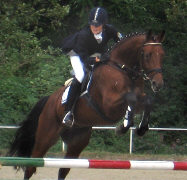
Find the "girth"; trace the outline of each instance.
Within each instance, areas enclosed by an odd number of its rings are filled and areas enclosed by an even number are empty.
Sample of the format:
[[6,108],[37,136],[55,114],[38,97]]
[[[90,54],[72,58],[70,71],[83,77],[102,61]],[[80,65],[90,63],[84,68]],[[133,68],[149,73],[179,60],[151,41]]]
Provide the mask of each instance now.
[[98,115],[104,120],[109,122],[113,122],[115,121],[111,119],[106,116],[105,114],[96,102],[94,101],[89,92],[85,93],[87,94],[83,94],[85,95],[83,96],[87,101],[90,106],[91,107],[95,110]]

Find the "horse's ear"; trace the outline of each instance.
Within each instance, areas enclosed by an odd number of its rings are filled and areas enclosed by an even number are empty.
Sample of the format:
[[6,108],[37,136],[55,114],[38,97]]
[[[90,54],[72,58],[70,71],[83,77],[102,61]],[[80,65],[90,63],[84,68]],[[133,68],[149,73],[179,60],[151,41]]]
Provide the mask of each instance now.
[[163,30],[160,34],[159,36],[158,34],[158,38],[159,42],[163,42],[165,37],[165,30]]
[[152,39],[152,30],[150,29],[147,34],[146,37],[146,39],[147,41]]

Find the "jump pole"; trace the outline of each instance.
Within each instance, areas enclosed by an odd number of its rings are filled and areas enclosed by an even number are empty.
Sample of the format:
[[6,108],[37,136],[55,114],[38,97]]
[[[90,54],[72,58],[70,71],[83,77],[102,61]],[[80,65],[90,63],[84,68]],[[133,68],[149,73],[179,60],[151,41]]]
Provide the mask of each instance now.
[[136,169],[165,170],[187,170],[187,161],[136,161],[132,160],[126,161],[103,160],[85,159],[67,159],[47,158],[30,158],[10,157],[0,157],[0,164],[3,166],[17,166],[44,167],[48,167],[69,168],[88,168],[109,169]]

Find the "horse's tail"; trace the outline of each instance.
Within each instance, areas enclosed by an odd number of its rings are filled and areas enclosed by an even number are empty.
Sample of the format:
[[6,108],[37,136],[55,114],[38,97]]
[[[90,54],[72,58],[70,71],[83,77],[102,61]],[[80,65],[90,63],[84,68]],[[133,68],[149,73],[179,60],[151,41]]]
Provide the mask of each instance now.
[[7,155],[10,156],[26,157],[30,157],[32,152],[33,147],[35,142],[35,134],[37,129],[39,117],[49,97],[50,96],[46,96],[39,100],[33,108],[27,117],[27,119],[22,122],[21,122],[20,126],[15,135],[15,137],[12,143],[9,151]]

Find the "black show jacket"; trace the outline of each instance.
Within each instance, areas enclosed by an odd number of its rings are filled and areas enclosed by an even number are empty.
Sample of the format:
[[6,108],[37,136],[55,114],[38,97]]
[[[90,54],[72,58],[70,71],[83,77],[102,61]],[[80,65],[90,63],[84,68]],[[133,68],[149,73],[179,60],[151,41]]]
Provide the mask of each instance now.
[[68,52],[72,50],[77,53],[80,57],[82,62],[86,65],[87,64],[89,64],[88,60],[89,56],[95,53],[100,53],[102,54],[106,52],[107,50],[107,44],[110,39],[112,39],[116,42],[120,40],[120,39],[118,36],[118,31],[111,25],[107,24],[103,27],[102,36],[102,42],[100,43],[98,43],[90,29],[90,26],[88,26],[84,28],[80,31],[74,34],[69,36],[63,40],[62,46],[62,50],[67,53]]

